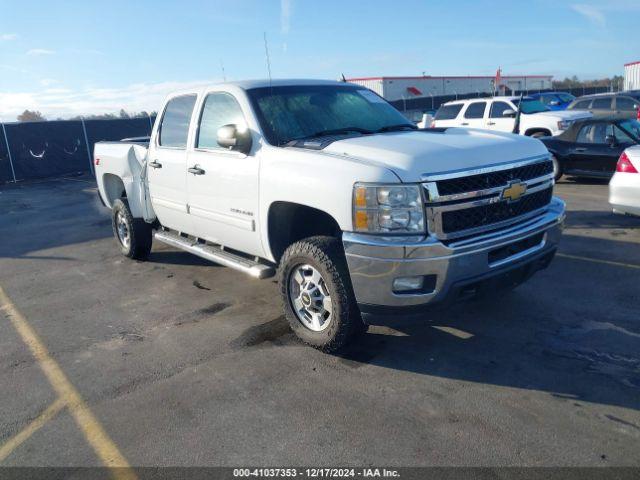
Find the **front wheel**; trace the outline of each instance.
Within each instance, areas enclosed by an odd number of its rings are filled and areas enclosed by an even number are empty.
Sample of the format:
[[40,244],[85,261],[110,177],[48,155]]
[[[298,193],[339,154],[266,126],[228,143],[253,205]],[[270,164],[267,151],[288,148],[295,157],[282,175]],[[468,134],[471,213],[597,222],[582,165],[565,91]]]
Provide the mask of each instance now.
[[334,352],[346,345],[353,336],[366,330],[355,301],[345,257],[339,240],[333,237],[317,236],[299,241],[288,247],[281,260],[279,272],[279,280],[285,315],[294,333],[304,342],[325,352]]
[[142,219],[133,217],[130,210],[126,199],[117,199],[113,202],[112,213],[112,225],[115,237],[121,249],[122,254],[130,258],[141,260],[146,260],[151,250],[152,242],[152,227]]

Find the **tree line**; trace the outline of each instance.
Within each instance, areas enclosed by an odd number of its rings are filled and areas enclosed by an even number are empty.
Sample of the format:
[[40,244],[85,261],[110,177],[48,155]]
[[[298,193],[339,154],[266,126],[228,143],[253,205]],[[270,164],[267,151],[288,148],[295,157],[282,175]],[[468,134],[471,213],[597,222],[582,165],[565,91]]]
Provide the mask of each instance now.
[[592,87],[606,87],[611,88],[614,90],[621,90],[624,83],[624,76],[616,75],[610,78],[606,78],[591,80],[581,80],[576,76],[569,77],[562,80],[553,80],[552,85],[554,90],[555,89],[587,88]]
[[[103,120],[122,119],[145,118],[152,116],[156,116],[157,112],[153,111],[149,113],[145,111],[137,112],[128,112],[122,108],[118,114],[113,113],[93,114],[94,115],[77,116],[67,119],[57,118],[54,120]],[[17,116],[18,122],[40,122],[49,120],[39,111],[33,110],[26,110]]]

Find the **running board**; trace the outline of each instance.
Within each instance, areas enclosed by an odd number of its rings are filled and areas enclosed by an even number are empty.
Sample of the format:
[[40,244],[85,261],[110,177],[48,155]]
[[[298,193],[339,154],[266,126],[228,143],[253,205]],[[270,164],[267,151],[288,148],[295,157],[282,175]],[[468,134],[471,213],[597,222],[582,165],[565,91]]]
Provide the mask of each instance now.
[[259,279],[271,277],[275,275],[275,269],[272,267],[224,250],[220,247],[200,243],[193,239],[184,237],[172,231],[157,231],[154,236],[156,240],[188,252],[205,259],[242,272]]

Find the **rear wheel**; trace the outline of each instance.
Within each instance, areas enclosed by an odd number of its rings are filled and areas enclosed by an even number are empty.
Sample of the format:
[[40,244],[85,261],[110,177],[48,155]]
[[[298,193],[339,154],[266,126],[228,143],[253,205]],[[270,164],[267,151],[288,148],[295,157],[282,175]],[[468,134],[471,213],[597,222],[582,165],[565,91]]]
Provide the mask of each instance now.
[[121,249],[122,254],[130,258],[141,260],[145,260],[148,256],[151,250],[152,242],[152,227],[142,219],[134,218],[131,213],[127,201],[124,199],[117,199],[113,202],[112,213],[112,225],[115,237]]
[[294,333],[304,342],[325,352],[334,352],[345,346],[354,335],[365,332],[366,327],[360,315],[351,286],[349,274],[341,244],[337,238],[318,236],[299,241],[288,247],[281,260],[279,279],[285,315]]

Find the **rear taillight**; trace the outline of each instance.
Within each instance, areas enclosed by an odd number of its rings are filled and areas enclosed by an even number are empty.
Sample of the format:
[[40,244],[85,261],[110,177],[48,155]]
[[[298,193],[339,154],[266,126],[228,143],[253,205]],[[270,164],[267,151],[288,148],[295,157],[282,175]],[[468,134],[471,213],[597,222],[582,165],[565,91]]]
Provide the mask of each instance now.
[[638,173],[638,171],[631,162],[626,153],[624,151],[620,157],[617,163],[616,168],[616,172],[627,173]]
[[430,127],[430,128],[434,128],[436,127],[435,122],[436,121],[431,122]]
[[637,120],[640,120],[640,107],[638,107],[637,112]]
[[97,165],[101,164],[100,163],[100,159],[96,157],[94,160],[94,164]]

